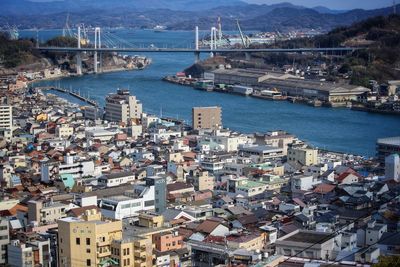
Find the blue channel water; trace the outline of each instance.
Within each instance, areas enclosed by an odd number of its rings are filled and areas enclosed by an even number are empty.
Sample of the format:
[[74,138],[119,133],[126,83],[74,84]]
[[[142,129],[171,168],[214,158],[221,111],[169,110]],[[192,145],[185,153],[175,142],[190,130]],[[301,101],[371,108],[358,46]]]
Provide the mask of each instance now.
[[[373,156],[375,152],[375,143],[378,138],[400,135],[400,116],[377,114],[353,111],[345,108],[315,108],[300,104],[294,104],[287,102],[276,102],[242,96],[200,91],[190,88],[161,81],[163,76],[170,75],[182,70],[193,63],[194,55],[190,54],[179,54],[150,53],[145,55],[152,58],[153,63],[146,70],[109,73],[61,79],[56,81],[41,82],[41,84],[56,85],[77,90],[84,94],[88,94],[100,103],[104,105],[104,99],[107,94],[119,88],[129,89],[142,103],[146,112],[185,119],[189,123],[193,106],[206,106],[217,105],[222,107],[223,113],[223,123],[225,127],[246,133],[261,132],[279,129],[290,132],[320,148],[367,156]],[[152,44],[158,47],[187,47],[192,45],[193,32],[185,31],[169,31],[158,33],[147,30],[138,30],[120,29],[110,32],[110,35],[116,35],[140,46],[148,46]],[[47,39],[60,34],[60,30],[39,32],[39,40]],[[25,37],[36,37],[36,31],[21,31],[20,36]]]

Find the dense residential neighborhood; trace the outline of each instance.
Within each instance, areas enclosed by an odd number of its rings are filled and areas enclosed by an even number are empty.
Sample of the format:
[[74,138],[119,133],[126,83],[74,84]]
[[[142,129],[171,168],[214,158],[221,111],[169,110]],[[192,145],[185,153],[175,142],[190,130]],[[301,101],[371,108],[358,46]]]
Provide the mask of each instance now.
[[218,106],[192,108],[192,126],[180,120],[143,113],[143,103],[127,90],[117,90],[106,97],[104,111],[94,106],[79,106],[41,89],[29,86],[20,78],[2,81],[4,88],[1,92],[0,118],[2,137],[0,144],[0,178],[1,182],[0,223],[0,264],[6,266],[301,266],[312,262],[317,266],[330,266],[346,263],[351,265],[376,263],[382,255],[400,255],[400,158],[400,136],[377,140],[377,158],[368,159],[360,156],[321,150],[282,130],[274,130],[264,133],[243,134],[223,127],[222,110]]

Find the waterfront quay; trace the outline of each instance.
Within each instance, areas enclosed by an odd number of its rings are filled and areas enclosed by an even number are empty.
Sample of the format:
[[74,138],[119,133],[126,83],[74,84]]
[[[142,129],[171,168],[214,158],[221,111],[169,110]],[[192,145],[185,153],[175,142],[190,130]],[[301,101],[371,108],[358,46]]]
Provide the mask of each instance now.
[[60,92],[66,94],[68,94],[92,106],[98,106],[98,103],[88,97],[81,95],[79,91],[77,92],[76,92],[72,90],[68,90],[63,88],[57,87],[50,86],[46,87],[36,87],[33,89],[38,90],[44,91],[48,90],[52,90]]
[[251,69],[227,68],[220,66],[221,68],[209,71],[204,71],[201,78],[191,78],[180,72],[173,76],[163,77],[165,81],[182,85],[190,86],[197,90],[212,91],[236,94],[270,100],[287,100],[294,103],[304,103],[316,107],[320,106],[333,107],[346,107],[361,111],[376,112],[386,114],[400,114],[400,102],[396,93],[395,87],[399,84],[394,81],[389,81],[388,87],[386,95],[377,94],[377,92],[365,87],[352,85],[345,82],[339,83],[329,82],[325,80],[307,79],[299,75],[294,75],[290,73],[281,71],[260,69]]

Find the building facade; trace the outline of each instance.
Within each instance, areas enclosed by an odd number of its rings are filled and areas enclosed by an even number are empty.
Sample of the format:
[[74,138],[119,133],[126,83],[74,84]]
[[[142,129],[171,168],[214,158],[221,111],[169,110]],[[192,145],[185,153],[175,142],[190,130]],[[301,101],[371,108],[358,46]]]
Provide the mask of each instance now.
[[222,126],[222,112],[221,107],[194,107],[192,110],[192,125],[193,129],[216,129]]
[[106,97],[105,112],[105,120],[110,121],[123,122],[127,123],[133,120],[140,120],[142,113],[142,106],[141,102],[137,100],[135,96],[130,95],[129,90],[118,90],[117,93],[110,94]]

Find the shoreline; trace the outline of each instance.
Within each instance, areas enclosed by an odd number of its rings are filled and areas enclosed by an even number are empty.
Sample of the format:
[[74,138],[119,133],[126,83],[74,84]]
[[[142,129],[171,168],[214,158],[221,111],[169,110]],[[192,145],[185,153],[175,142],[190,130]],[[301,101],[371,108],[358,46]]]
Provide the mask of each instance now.
[[[226,90],[215,87],[215,86],[211,89],[199,89],[194,87],[194,82],[182,81],[172,76],[166,76],[162,78],[162,81],[174,84],[179,85],[193,89],[208,92],[214,92],[230,94],[239,95],[246,97],[251,97],[264,100],[271,101],[275,101],[279,102],[282,101],[286,101],[295,104],[301,104],[317,108],[321,107],[338,109],[336,108],[346,108],[355,111],[365,112],[372,113],[376,113],[384,115],[389,115],[400,116],[400,111],[390,110],[381,110],[369,108],[364,106],[360,106],[360,103],[356,102],[349,101],[341,103],[331,102],[325,102],[318,100],[313,99],[309,99],[302,97],[297,97],[287,96],[284,98],[273,99],[273,98],[263,96],[258,93],[254,93],[247,95]],[[192,81],[195,81],[194,77]]]

